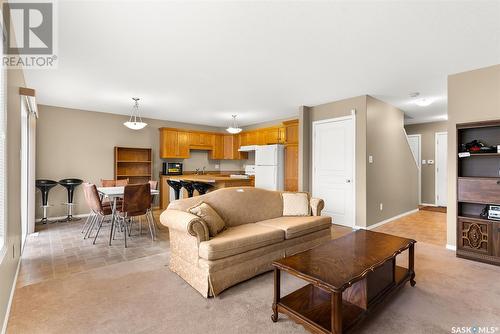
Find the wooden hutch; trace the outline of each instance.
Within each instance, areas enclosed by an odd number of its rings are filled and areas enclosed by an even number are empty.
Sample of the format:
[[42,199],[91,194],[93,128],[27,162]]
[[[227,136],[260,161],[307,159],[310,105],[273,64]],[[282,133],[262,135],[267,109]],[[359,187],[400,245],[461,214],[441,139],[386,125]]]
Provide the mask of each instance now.
[[[496,151],[489,153],[470,153],[471,156],[457,157],[457,249],[456,253],[458,257],[494,264],[500,265],[500,221],[491,219],[483,214],[488,205],[500,205],[500,154]],[[459,146],[474,140],[479,140],[487,145],[495,146],[500,145],[500,120],[462,124],[457,124],[457,142]]]
[[114,179],[129,179],[129,183],[146,183],[150,180],[152,180],[152,152],[151,148],[114,147]]

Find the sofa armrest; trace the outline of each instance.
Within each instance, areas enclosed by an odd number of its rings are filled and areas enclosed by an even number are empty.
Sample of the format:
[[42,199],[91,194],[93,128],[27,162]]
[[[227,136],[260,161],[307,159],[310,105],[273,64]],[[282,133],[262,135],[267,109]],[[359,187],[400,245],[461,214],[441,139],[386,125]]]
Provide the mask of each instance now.
[[324,202],[322,199],[316,198],[311,198],[310,201],[310,206],[312,211],[312,215],[315,216],[320,216],[321,214],[321,212],[324,207]]
[[197,216],[190,213],[178,210],[167,209],[161,214],[160,218],[160,222],[164,225],[171,229],[174,229],[178,231],[185,232],[197,238],[199,243],[200,242],[209,240],[209,232],[208,228],[203,220]]

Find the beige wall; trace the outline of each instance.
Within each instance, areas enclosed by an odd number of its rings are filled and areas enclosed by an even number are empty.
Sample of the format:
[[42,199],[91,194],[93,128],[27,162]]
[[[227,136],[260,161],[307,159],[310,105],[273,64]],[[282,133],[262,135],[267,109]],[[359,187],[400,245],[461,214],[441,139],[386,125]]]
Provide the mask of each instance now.
[[[418,170],[406,137],[404,129],[404,113],[395,107],[369,96],[367,100],[366,137],[366,156],[373,156],[373,163],[366,163],[366,205],[367,227],[398,215],[418,208]],[[383,210],[380,210],[380,204],[383,204]]]
[[[36,177],[57,180],[69,177],[75,177],[99,184],[100,179],[112,179],[114,175],[114,146],[144,147],[152,148],[154,165],[153,172],[153,177],[157,179],[160,172],[162,161],[159,157],[159,127],[172,127],[220,132],[220,128],[156,120],[152,119],[144,119],[149,124],[145,129],[137,131],[131,130],[122,125],[127,116],[42,105],[40,105],[37,126],[37,142]],[[216,161],[208,160],[207,152],[193,151],[192,159],[178,160],[185,163],[185,170],[206,166],[208,170],[215,170],[215,164],[220,164],[220,170],[240,170],[244,162],[238,161]],[[53,205],[49,210],[49,216],[55,217],[65,215],[66,207],[60,204],[66,202],[66,190],[61,187],[54,187],[49,194],[49,204]],[[88,212],[80,186],[75,195],[75,214],[82,214]],[[41,200],[37,191],[37,217],[40,218],[42,214],[38,204]]]
[[22,70],[8,70],[7,73],[7,223],[6,240],[5,244],[6,250],[4,257],[0,256],[0,330],[1,330],[6,312],[11,290],[13,284],[20,256],[21,243],[20,190],[21,186],[20,177],[20,161],[21,135],[20,130],[21,112],[19,89],[21,87],[25,87],[24,75]]
[[469,122],[491,120],[496,120],[500,119],[500,65],[493,66],[466,72],[450,75],[448,79],[448,196],[447,225],[447,241],[448,245],[456,245],[456,216],[457,212],[456,199],[457,155],[456,128],[456,124]]
[[[312,122],[351,115],[352,110],[356,110],[356,225],[360,227],[366,227],[395,216],[417,208],[418,203],[418,183],[417,168],[410,151],[405,135],[403,123],[404,116],[402,111],[390,105],[369,96],[361,96],[310,107],[300,107],[299,112],[300,126],[299,136],[303,145],[299,145],[299,189],[309,191],[312,177],[311,164],[312,137],[311,130]],[[368,155],[374,155],[374,164],[368,164]],[[379,203],[383,203],[384,208],[380,212]]]
[[[421,160],[428,160],[430,159],[435,161],[435,133],[440,132],[447,132],[447,121],[441,122],[433,122],[427,123],[406,125],[405,128],[408,135],[421,134]],[[421,174],[421,202],[427,204],[435,204],[435,164],[430,165],[426,164],[422,165]]]
[[312,175],[311,170],[311,158],[310,153],[312,148],[311,135],[311,130],[312,122],[327,119],[351,115],[351,110],[356,109],[356,226],[366,226],[366,103],[367,97],[364,95],[357,97],[351,98],[312,107],[304,107],[299,110],[300,127],[299,136],[303,145],[299,145],[299,180],[303,180],[301,190],[306,191],[311,191],[310,187]]

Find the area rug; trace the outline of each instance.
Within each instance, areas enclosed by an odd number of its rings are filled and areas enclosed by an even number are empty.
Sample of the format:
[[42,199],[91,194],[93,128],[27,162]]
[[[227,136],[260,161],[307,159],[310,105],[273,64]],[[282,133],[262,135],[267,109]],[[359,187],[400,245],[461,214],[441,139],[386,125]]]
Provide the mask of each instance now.
[[[277,324],[270,320],[273,295],[273,274],[269,272],[230,288],[216,298],[206,299],[168,269],[169,252],[124,262],[75,274],[63,279],[54,279],[22,287],[16,290],[7,332],[12,333],[250,333],[306,333],[305,329],[281,314]],[[417,285],[413,288],[407,285],[367,319],[355,332],[362,333],[427,333],[450,333],[453,327],[480,326],[500,326],[500,304],[499,267],[456,258],[454,253],[441,247],[423,243],[416,243],[416,277]],[[284,275],[281,293],[285,294],[303,285],[298,279]],[[399,261],[403,263],[408,260],[403,257]]]

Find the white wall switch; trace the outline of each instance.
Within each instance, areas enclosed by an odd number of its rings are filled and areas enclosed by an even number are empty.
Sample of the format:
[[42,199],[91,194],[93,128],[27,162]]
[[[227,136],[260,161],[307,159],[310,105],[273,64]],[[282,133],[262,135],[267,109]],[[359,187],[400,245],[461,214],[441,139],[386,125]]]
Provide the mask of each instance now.
[[422,165],[426,165],[427,163],[427,161],[426,160],[422,160]]
[[371,155],[369,155],[369,160],[368,158],[369,163],[373,163],[373,156]]
[[427,163],[430,165],[434,164],[434,160],[427,160]]
[[380,206],[380,211],[383,211],[383,203],[380,203],[379,208]]

